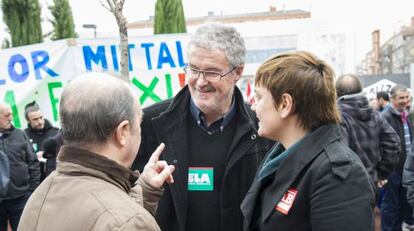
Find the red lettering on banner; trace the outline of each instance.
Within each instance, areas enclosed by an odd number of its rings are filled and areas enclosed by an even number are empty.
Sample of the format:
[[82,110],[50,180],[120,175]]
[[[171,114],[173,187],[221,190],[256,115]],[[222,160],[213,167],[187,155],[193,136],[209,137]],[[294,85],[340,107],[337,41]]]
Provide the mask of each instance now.
[[179,77],[179,81],[181,89],[183,86],[184,88],[185,82],[185,77],[186,77],[184,73],[179,73],[178,75]]

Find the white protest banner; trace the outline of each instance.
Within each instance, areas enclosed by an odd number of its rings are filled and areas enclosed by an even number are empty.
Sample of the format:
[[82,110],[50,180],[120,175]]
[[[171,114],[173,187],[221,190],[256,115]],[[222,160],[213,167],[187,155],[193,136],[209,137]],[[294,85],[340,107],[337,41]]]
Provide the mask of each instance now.
[[376,98],[377,91],[378,92],[383,91],[388,92],[390,91],[392,87],[396,85],[397,84],[387,79],[383,79],[375,83],[364,88],[363,91],[365,92],[368,99],[375,98]]
[[[95,39],[91,40],[79,39],[70,39],[8,49],[0,51],[0,65],[4,67],[0,69],[0,100],[10,105],[13,112],[13,122],[16,127],[25,127],[24,106],[28,103],[36,100],[47,118],[54,124],[58,125],[58,110],[59,100],[63,87],[78,74],[90,71],[99,72],[119,73],[120,64],[119,45],[119,39]],[[185,76],[182,70],[186,62],[185,57],[188,38],[188,34],[172,34],[147,37],[129,37],[129,66],[131,83],[140,95],[140,102],[145,106],[173,97],[185,83]]]

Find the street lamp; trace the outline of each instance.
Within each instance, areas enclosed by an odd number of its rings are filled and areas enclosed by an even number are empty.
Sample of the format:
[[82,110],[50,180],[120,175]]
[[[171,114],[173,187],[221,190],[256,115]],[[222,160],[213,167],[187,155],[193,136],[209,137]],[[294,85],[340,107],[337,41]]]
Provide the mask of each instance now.
[[97,33],[96,28],[97,30],[97,25],[95,24],[83,24],[83,26],[82,24],[83,28],[90,29],[94,29],[94,38],[97,38]]

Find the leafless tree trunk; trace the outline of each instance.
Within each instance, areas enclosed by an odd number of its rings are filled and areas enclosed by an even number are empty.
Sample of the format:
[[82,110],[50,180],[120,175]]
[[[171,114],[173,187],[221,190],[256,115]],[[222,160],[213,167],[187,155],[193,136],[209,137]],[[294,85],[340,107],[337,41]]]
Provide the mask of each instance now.
[[123,7],[125,0],[106,0],[107,4],[106,6],[101,0],[100,0],[101,4],[112,13],[115,17],[119,28],[120,42],[120,68],[121,76],[124,80],[129,81],[129,74],[128,53],[128,41],[127,22],[125,18],[122,13]]

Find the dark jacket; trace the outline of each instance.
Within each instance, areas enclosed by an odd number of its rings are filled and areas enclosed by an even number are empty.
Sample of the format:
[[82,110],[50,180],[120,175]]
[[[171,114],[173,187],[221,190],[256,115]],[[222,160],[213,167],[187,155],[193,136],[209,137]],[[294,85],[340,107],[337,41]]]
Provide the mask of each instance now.
[[[365,231],[374,230],[373,211],[375,200],[374,187],[364,166],[356,154],[340,141],[341,132],[338,125],[328,124],[320,127],[306,136],[302,140],[291,152],[281,164],[277,172],[273,174],[273,180],[266,186],[262,186],[257,176],[241,206],[245,219],[244,230],[308,231],[312,230],[323,231]],[[280,211],[287,211],[287,215]],[[257,229],[257,224],[262,229]]]
[[[59,129],[55,127],[54,128],[46,118],[45,121],[44,128],[39,130],[33,129],[28,123],[28,127],[24,130],[29,137],[31,143],[35,152],[36,153],[44,150],[43,145],[46,140],[51,137],[56,136],[59,131]],[[40,180],[43,181],[47,175],[51,172],[47,170],[47,164],[41,161],[39,164],[40,168],[40,176],[41,174]],[[53,161],[56,162],[55,158]]]
[[[162,230],[174,231],[186,229],[186,224],[188,196],[187,186],[188,178],[189,154],[187,141],[192,142],[187,132],[191,116],[189,112],[190,94],[187,85],[173,99],[162,102],[144,109],[144,116],[142,124],[142,142],[138,156],[132,168],[141,170],[151,154],[161,142],[165,143],[165,150],[161,157],[170,164],[175,165],[176,169],[173,174],[175,183],[166,187],[164,194],[160,201],[156,216],[158,222]],[[233,230],[238,231],[242,229],[242,216],[239,206],[251,184],[257,168],[273,142],[258,137],[255,116],[248,106],[244,102],[241,94],[236,86],[235,91],[235,99],[237,111],[234,117],[237,121],[236,130],[230,149],[221,186],[220,197],[221,223],[221,230],[226,231]]]
[[[10,174],[9,167],[10,169],[9,161],[7,155],[0,150],[0,199],[1,198],[6,194],[8,189],[8,185],[10,181]],[[1,203],[1,199],[0,200]]]
[[[389,107],[388,109],[383,111],[381,115],[393,128],[399,136],[400,138],[400,146],[399,161],[396,166],[394,170],[401,174],[402,174],[403,168],[407,154],[406,151],[406,147],[404,135],[404,130],[400,115],[393,107]],[[408,119],[408,124],[411,141],[412,142],[413,141],[412,128],[413,128],[411,123]]]
[[47,176],[56,169],[56,158],[61,146],[63,145],[63,138],[61,132],[57,132],[59,133],[55,136],[47,138],[43,143],[43,149],[44,153],[43,154],[43,158],[46,158],[45,169],[45,176]]
[[379,112],[373,109],[364,95],[359,94],[357,95],[348,95],[338,99],[338,103],[342,117],[341,125],[342,129],[342,141],[350,147],[360,158],[367,170],[373,181],[383,180],[388,178],[389,173],[391,173],[398,162],[398,158],[400,150],[400,139],[398,135],[385,119],[381,117]]
[[406,156],[406,159],[403,171],[402,183],[405,188],[406,186],[407,192],[407,201],[413,208],[414,206],[414,158],[413,151],[414,146],[412,145],[411,153],[410,154]]
[[43,129],[38,130],[34,129],[28,123],[28,127],[24,130],[29,137],[36,152],[39,151],[43,151],[43,143],[47,138],[51,137],[56,136],[59,130],[58,128],[52,126],[50,122],[46,119],[45,120],[45,124]]
[[5,132],[3,134],[0,138],[0,150],[4,152],[8,157],[10,165],[10,181],[8,190],[6,195],[3,199],[11,199],[19,197],[30,191],[34,191],[37,186],[38,186],[40,179],[39,163],[35,154],[34,153],[28,137],[22,130],[13,127]]

